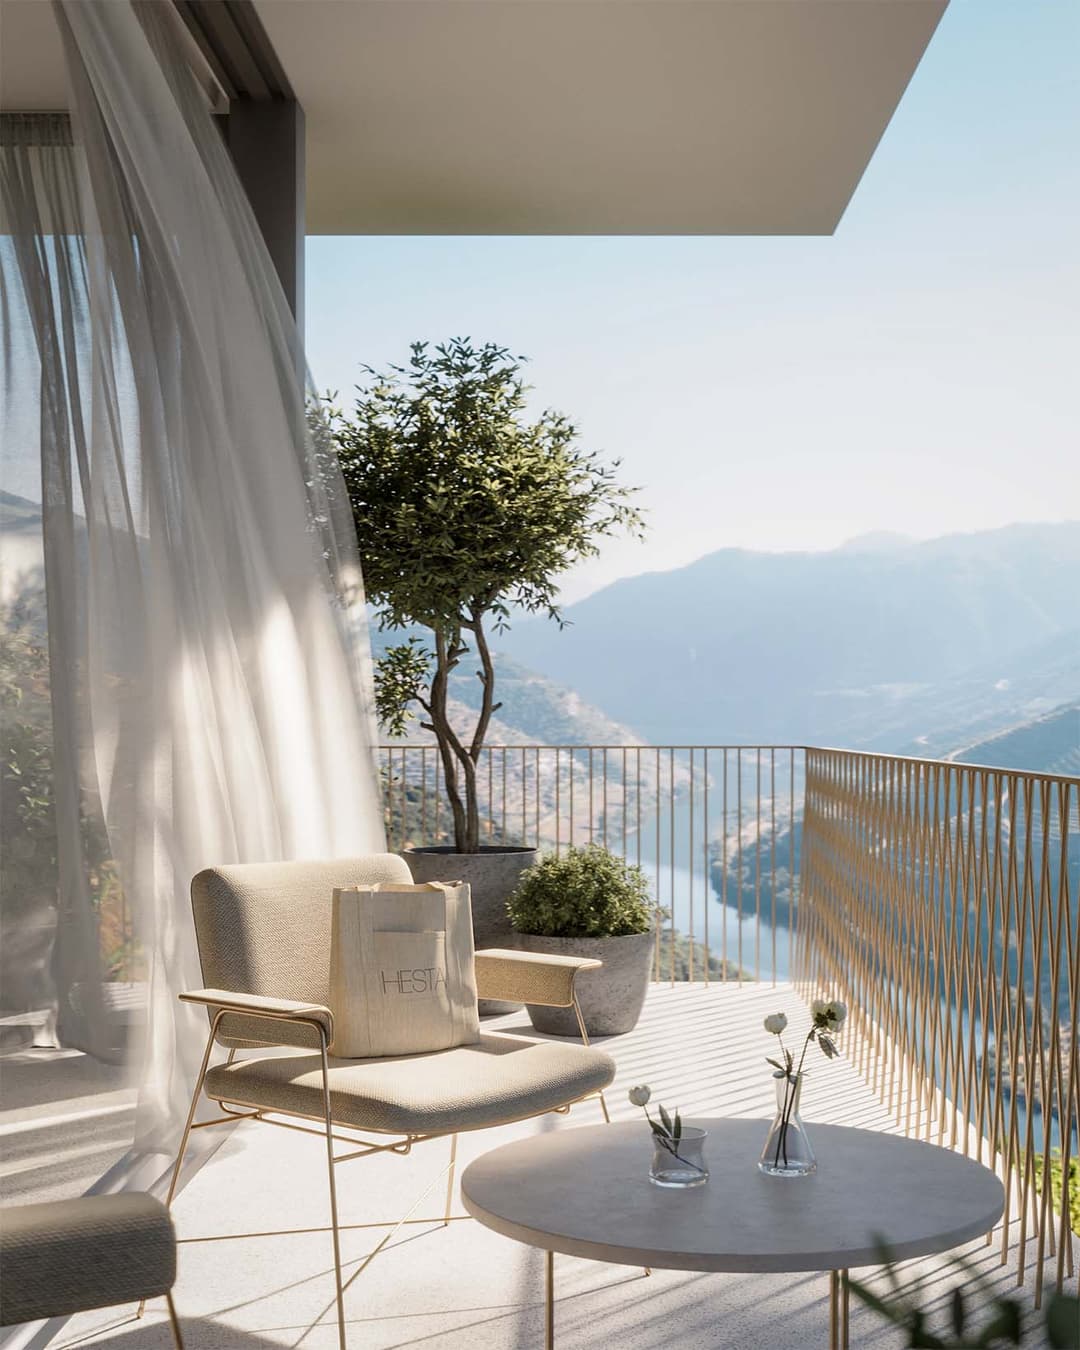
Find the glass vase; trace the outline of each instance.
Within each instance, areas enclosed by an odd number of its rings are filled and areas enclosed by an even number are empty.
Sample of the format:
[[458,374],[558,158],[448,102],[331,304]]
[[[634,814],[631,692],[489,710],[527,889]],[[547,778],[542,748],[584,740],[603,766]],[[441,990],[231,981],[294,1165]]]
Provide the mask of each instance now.
[[777,1110],[758,1163],[759,1169],[767,1175],[785,1177],[805,1176],[816,1170],[816,1160],[799,1113],[803,1075],[789,1075],[777,1073],[774,1077],[776,1088]]
[[707,1131],[698,1127],[684,1126],[678,1143],[666,1143],[653,1134],[653,1158],[650,1170],[650,1180],[654,1185],[676,1189],[682,1189],[700,1186],[707,1183],[709,1175],[703,1152]]

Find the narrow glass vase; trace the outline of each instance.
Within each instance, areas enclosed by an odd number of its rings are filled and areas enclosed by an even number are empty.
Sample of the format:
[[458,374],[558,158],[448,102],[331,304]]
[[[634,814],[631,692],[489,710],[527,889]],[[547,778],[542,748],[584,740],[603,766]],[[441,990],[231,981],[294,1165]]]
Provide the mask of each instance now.
[[654,1134],[653,1139],[653,1159],[650,1171],[650,1181],[657,1186],[682,1189],[700,1186],[707,1183],[709,1175],[703,1152],[707,1131],[698,1127],[683,1127],[679,1144],[664,1144]]
[[774,1078],[776,1087],[777,1113],[770,1129],[758,1163],[759,1169],[767,1175],[785,1177],[804,1176],[816,1171],[816,1160],[799,1113],[803,1076],[775,1073]]

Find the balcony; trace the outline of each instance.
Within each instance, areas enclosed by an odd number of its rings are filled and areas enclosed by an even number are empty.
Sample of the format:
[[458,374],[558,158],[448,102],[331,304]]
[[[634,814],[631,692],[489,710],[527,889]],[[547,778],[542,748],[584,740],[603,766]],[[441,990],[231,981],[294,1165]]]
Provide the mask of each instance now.
[[[964,1252],[990,1289],[1039,1303],[1053,1286],[1075,1291],[1080,1077],[1075,1029],[1080,998],[1080,779],[804,747],[512,747],[487,750],[482,775],[487,833],[495,843],[533,836],[555,849],[592,839],[643,865],[664,916],[645,1015],[634,1032],[606,1043],[619,1068],[609,1096],[615,1118],[631,1116],[624,1089],[642,1080],[689,1113],[760,1117],[764,1136],[771,1095],[761,1018],[777,1008],[805,1027],[808,998],[826,989],[853,1009],[840,1060],[815,1073],[806,1111],[808,1121],[856,1125],[924,1138],[993,1165],[1006,1184],[1006,1213],[998,1228]],[[218,1347],[336,1346],[323,1155],[319,1144],[286,1130],[235,1130],[180,1194],[174,1209],[182,1244],[177,1300],[192,1346]],[[340,1175],[349,1287],[345,1298],[352,1345],[501,1347],[538,1344],[543,1326],[543,1258],[466,1220],[457,1203],[447,1228],[441,1218],[444,1147],[437,1142],[405,1158],[368,1159]],[[558,1320],[563,1345],[788,1346],[825,1343],[826,1278],[655,1274],[560,1257]],[[382,750],[390,846],[443,838],[445,821],[433,748],[397,746]],[[152,1309],[141,1323],[120,1311],[73,1320],[60,1342],[141,1348],[167,1345],[167,1329]],[[509,1138],[599,1120],[589,1102],[571,1113],[462,1138],[462,1162]],[[925,1280],[924,1303],[942,1309],[956,1272],[936,1259],[902,1267],[903,1281]],[[899,1345],[874,1315],[855,1308],[852,1345]],[[492,1024],[534,1035],[520,1013]],[[262,1182],[287,1176],[287,1194]],[[414,1200],[405,1226],[392,1227]]]

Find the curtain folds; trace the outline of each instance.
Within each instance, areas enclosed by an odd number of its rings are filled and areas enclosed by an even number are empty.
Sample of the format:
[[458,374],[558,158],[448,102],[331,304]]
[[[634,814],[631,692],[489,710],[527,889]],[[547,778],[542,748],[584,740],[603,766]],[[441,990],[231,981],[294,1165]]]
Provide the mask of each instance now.
[[347,498],[307,395],[299,337],[257,227],[185,55],[186,47],[173,6],[132,0],[58,0],[54,6],[68,64],[72,118],[6,116],[0,137],[3,224],[0,244],[6,500],[41,506],[51,699],[59,911],[54,968],[62,1034],[100,1055],[116,1053],[116,1006],[140,1009],[138,1148],[167,1152],[173,1144],[205,1033],[205,1020],[177,1006],[177,990],[200,981],[187,890],[193,873],[212,863],[355,854],[384,847],[363,598]]

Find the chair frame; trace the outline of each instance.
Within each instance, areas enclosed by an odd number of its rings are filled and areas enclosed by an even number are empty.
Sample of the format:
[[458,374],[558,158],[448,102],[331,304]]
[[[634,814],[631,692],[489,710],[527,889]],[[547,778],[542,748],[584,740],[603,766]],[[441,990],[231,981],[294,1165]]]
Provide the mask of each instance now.
[[[309,1012],[283,1012],[238,1006],[244,995],[235,996],[237,1001],[224,1007],[199,993],[179,994],[180,1001],[202,1004],[214,1012],[165,1201],[167,1209],[175,1197],[184,1158],[193,1131],[217,1125],[251,1121],[323,1137],[326,1143],[329,1202],[334,1261],[335,1293],[340,1350],[347,1350],[344,1303],[344,1292],[406,1223],[425,1222],[410,1216],[445,1175],[447,1179],[443,1226],[450,1224],[456,1164],[458,1130],[425,1134],[387,1134],[395,1142],[382,1144],[355,1134],[382,1134],[379,1130],[361,1131],[356,1127],[334,1123],[330,1091],[329,1062],[333,1031],[332,1013],[324,1008]],[[221,1022],[227,1015],[311,1027],[317,1038],[321,1064],[323,1107],[321,1115],[270,1109],[230,1097],[212,1097],[224,1114],[204,1122],[195,1119]],[[343,1283],[339,1216],[335,1170],[337,1164],[381,1152],[407,1156],[415,1144],[450,1137],[450,1161],[362,1261],[351,1277]],[[575,1105],[598,1096],[605,1122],[611,1122],[603,1089],[589,1092],[542,1113],[533,1111],[499,1122],[499,1126],[554,1113],[565,1114]],[[572,991],[570,1005],[574,1009],[583,1046],[589,1047],[589,1039],[576,991]],[[184,1348],[170,1295],[169,1315],[178,1350]],[[335,1154],[334,1141],[360,1146],[345,1154]],[[320,1122],[317,1129],[291,1122],[298,1119]],[[230,1048],[226,1064],[233,1063],[238,1049]],[[270,1118],[289,1115],[290,1121]],[[342,1129],[354,1131],[352,1135],[339,1133]],[[269,1049],[274,1043],[262,1042]]]

